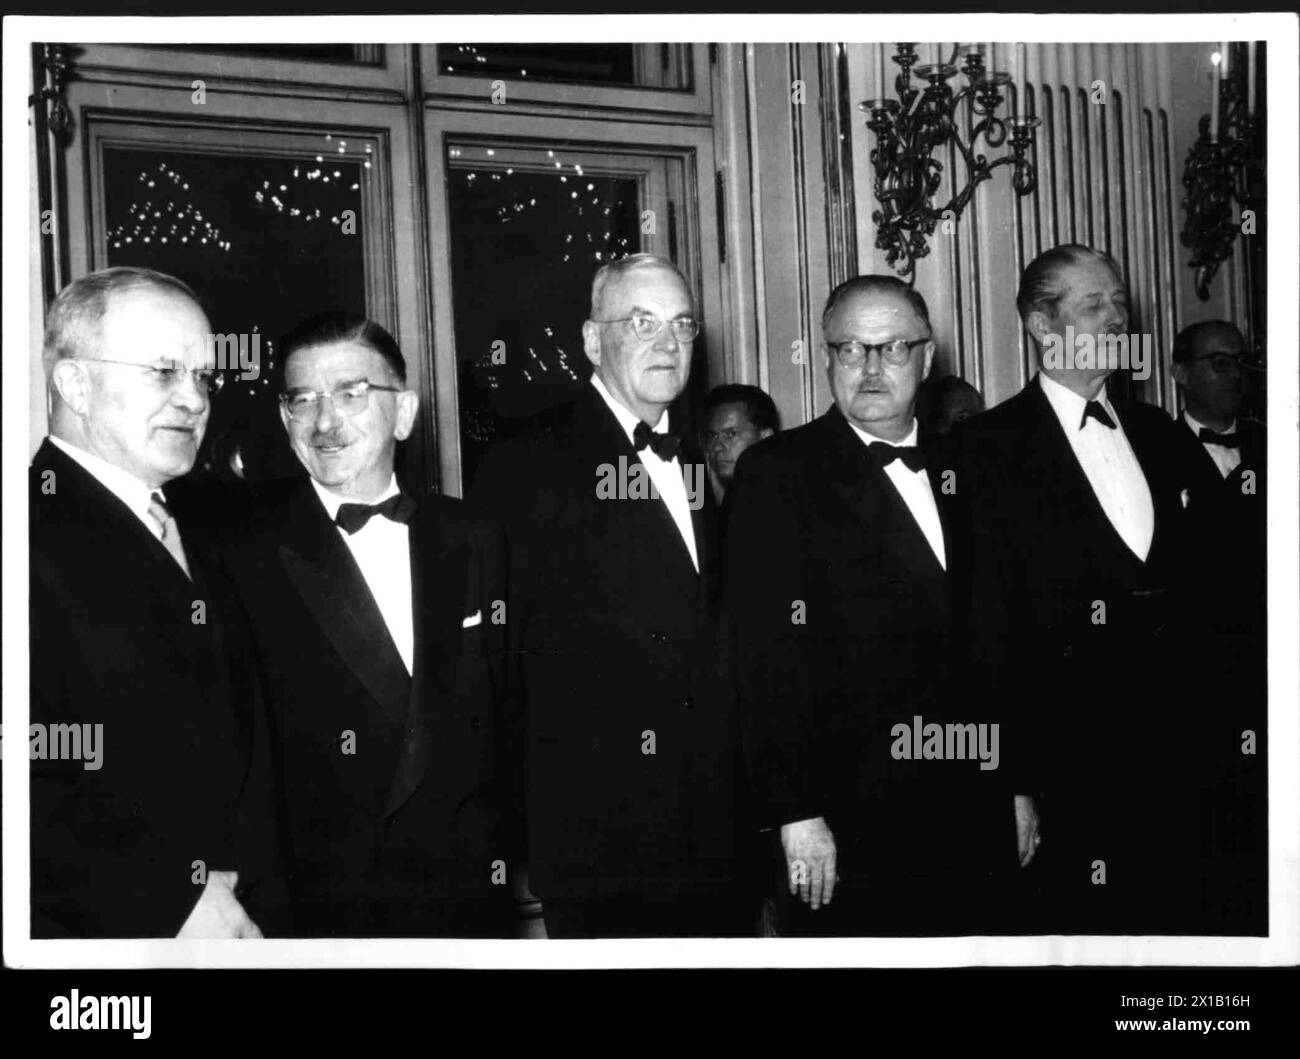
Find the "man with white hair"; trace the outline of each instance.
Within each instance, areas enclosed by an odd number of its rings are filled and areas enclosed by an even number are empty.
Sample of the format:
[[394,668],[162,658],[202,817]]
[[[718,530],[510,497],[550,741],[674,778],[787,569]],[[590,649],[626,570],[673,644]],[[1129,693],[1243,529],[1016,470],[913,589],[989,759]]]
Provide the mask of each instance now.
[[549,937],[726,935],[745,929],[745,912],[734,892],[734,744],[725,674],[714,644],[716,584],[715,510],[701,455],[683,448],[675,402],[686,386],[699,324],[690,287],[671,261],[640,253],[604,266],[594,277],[590,318],[583,326],[584,349],[595,373],[574,402],[539,421],[527,435],[488,454],[472,498],[503,519],[510,553],[507,631],[519,657],[525,726],[527,843],[530,887],[542,902]]
[[[266,740],[260,706],[236,625],[222,618],[218,578],[198,530],[179,523],[164,489],[193,468],[221,377],[215,370],[209,322],[190,289],[174,277],[139,268],[112,268],[84,276],[60,292],[49,313],[42,360],[51,402],[50,434],[35,455],[29,474],[32,770],[32,934],[38,937],[261,937],[251,912],[260,903],[277,909]],[[81,733],[80,739],[37,741],[45,732]]]

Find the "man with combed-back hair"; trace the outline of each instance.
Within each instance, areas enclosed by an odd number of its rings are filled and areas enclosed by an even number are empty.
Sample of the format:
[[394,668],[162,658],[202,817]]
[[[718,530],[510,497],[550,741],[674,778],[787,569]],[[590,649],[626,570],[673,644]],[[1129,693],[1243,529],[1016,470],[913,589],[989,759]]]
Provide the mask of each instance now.
[[242,627],[232,620],[211,539],[175,503],[169,487],[193,468],[219,382],[207,318],[190,288],[174,277],[140,268],[111,268],[83,276],[60,292],[49,312],[42,361],[51,405],[50,434],[34,456],[29,479],[30,533],[31,722],[42,735],[63,732],[63,740],[32,745],[32,934],[37,937],[256,937],[282,929],[267,733]]
[[1207,730],[1200,699],[1180,683],[1176,649],[1187,640],[1189,513],[1200,500],[1175,427],[1162,410],[1123,399],[1107,384],[1118,363],[1087,354],[1130,330],[1128,290],[1115,260],[1089,247],[1071,244],[1046,251],[1027,265],[1016,302],[1041,367],[1020,393],[955,428],[952,452],[958,503],[968,519],[972,559],[969,688],[1006,712],[1008,774],[1014,780],[1021,849],[1032,857],[1020,928],[1035,932],[1144,934],[1191,932],[1200,922],[1199,785]]

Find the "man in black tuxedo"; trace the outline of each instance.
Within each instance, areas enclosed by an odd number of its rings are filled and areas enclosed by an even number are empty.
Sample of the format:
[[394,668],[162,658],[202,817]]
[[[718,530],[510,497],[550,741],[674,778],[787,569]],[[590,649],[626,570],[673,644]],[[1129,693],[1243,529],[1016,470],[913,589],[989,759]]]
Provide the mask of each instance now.
[[640,253],[601,268],[593,283],[591,318],[583,326],[584,349],[596,372],[577,400],[540,420],[522,439],[490,451],[475,485],[474,500],[504,519],[510,552],[509,630],[521,665],[522,708],[526,717],[527,835],[530,889],[541,899],[549,937],[725,935],[753,929],[734,893],[734,754],[729,691],[715,641],[716,566],[713,501],[699,454],[679,447],[677,412],[668,409],[686,386],[697,327],[689,285],[670,261]]
[[1206,727],[1202,702],[1181,680],[1181,649],[1193,633],[1186,601],[1190,506],[1197,500],[1178,430],[1163,411],[1107,393],[1107,378],[1122,361],[1107,337],[1126,334],[1130,320],[1126,286],[1113,259],[1086,246],[1064,245],[1041,254],[1024,270],[1017,299],[1021,318],[1040,356],[1039,374],[1019,394],[956,429],[956,490],[969,521],[973,562],[969,629],[971,685],[1009,715],[1007,755],[1015,761],[1018,801],[1032,803],[1041,907],[1027,908],[1021,928],[1034,932],[1095,933],[1181,932],[1196,924],[1200,882],[1198,855],[1199,797]]
[[[1185,405],[1179,421],[1196,477],[1196,503],[1189,511],[1195,531],[1194,600],[1204,617],[1205,641],[1186,652],[1204,700],[1213,704],[1215,767],[1206,797],[1208,815],[1205,842],[1214,870],[1214,908],[1226,932],[1259,931],[1266,902],[1266,742],[1267,687],[1266,440],[1264,425],[1242,415],[1250,369],[1246,341],[1236,326],[1227,321],[1211,320],[1188,325],[1177,335],[1173,349],[1173,373]],[[1252,752],[1242,753],[1250,732],[1255,734]],[[1193,659],[1213,659],[1212,665],[1200,666]]]
[[113,268],[85,275],[60,292],[49,313],[42,359],[51,403],[50,434],[35,455],[29,476],[30,536],[31,723],[35,728],[31,766],[32,933],[34,937],[260,937],[278,926],[277,878],[267,733],[240,627],[223,612],[220,578],[200,528],[178,517],[164,488],[191,470],[208,421],[211,394],[220,387],[207,318],[189,288],[175,278],[141,268]]
[[227,553],[227,563],[253,631],[271,710],[285,801],[286,840],[297,934],[308,936],[513,936],[511,888],[515,866],[503,828],[502,746],[504,561],[499,531],[467,515],[459,500],[440,497],[411,498],[400,490],[393,470],[397,443],[409,436],[419,397],[406,386],[405,362],[393,336],[374,322],[328,315],[308,320],[282,342],[282,417],[289,441],[308,476],[262,489],[255,513]]
[[[784,933],[843,935],[979,933],[995,928],[990,905],[1005,876],[1018,870],[1012,793],[999,772],[998,710],[954,687],[954,569],[963,562],[962,545],[949,524],[944,482],[917,445],[916,392],[930,367],[935,349],[924,299],[893,276],[859,276],[832,291],[823,315],[823,353],[834,404],[821,418],[756,445],[741,457],[732,491],[724,591],[735,638],[735,669],[760,826],[778,832],[781,890],[798,897],[787,910]],[[912,736],[962,724],[963,745],[923,747]]]

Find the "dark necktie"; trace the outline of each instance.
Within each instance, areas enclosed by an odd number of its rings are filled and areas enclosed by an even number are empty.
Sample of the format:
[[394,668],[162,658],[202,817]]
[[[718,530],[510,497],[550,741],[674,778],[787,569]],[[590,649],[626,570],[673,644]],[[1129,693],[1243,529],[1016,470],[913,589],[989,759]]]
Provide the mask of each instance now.
[[925,464],[923,454],[917,446],[897,446],[878,441],[868,443],[867,449],[879,466],[883,469],[896,459],[901,460],[908,469],[914,472],[923,471]]
[[1241,448],[1241,441],[1239,433],[1219,433],[1205,427],[1201,427],[1198,434],[1199,439],[1202,443],[1231,448]]
[[660,433],[653,430],[643,421],[638,421],[633,433],[633,439],[636,451],[640,452],[644,448],[648,447],[663,460],[670,462],[677,454],[682,440],[676,435],[671,433]]
[[372,505],[353,503],[340,504],[335,520],[336,524],[351,535],[363,528],[373,515],[380,515],[395,522],[404,524],[409,523],[415,511],[415,502],[409,497],[403,494],[397,494],[380,503]]
[[1080,430],[1085,427],[1089,418],[1096,419],[1098,423],[1107,428],[1112,430],[1116,428],[1116,424],[1101,403],[1095,400],[1090,400],[1086,404],[1080,424]]

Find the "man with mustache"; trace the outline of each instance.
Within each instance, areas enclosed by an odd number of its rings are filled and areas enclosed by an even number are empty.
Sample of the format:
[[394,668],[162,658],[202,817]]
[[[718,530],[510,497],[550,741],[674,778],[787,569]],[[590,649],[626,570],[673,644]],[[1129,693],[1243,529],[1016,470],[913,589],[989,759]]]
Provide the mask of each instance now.
[[61,746],[82,751],[82,760],[33,748],[31,767],[32,935],[38,937],[257,938],[274,927],[276,864],[266,730],[239,624],[223,613],[220,577],[201,527],[188,520],[166,488],[193,468],[220,382],[208,320],[191,289],[174,277],[140,268],[112,268],[82,276],[59,293],[48,313],[43,360],[50,404],[50,433],[35,455],[29,478],[30,534],[31,723],[44,733],[103,731],[94,763],[79,740]]
[[[714,501],[704,481],[702,457],[680,445],[677,399],[686,386],[699,325],[689,284],[670,260],[639,253],[610,263],[597,271],[582,342],[595,373],[574,402],[539,421],[522,438],[491,451],[475,483],[474,499],[504,519],[510,550],[509,631],[520,669],[523,714],[526,719],[527,835],[530,889],[541,899],[548,937],[715,936],[754,930],[734,889],[734,753],[729,690],[715,641],[717,568]],[[655,491],[611,495],[599,486],[614,466],[650,476]]]
[[412,430],[420,398],[407,384],[405,359],[392,335],[373,321],[328,314],[305,321],[281,342],[281,419],[306,476],[260,490],[256,512],[228,549],[227,562],[252,628],[270,704],[284,796],[289,878],[298,935],[336,937],[511,936],[515,863],[504,830],[500,739],[502,730],[504,557],[498,529],[468,515],[459,500],[437,496],[414,497],[400,489],[394,469],[397,446]]
[[834,404],[821,418],[757,444],[741,457],[731,492],[724,593],[735,642],[735,671],[759,826],[771,832],[786,905],[782,933],[810,935],[907,935],[976,932],[991,925],[990,903],[1002,876],[1017,869],[1012,796],[997,770],[970,759],[922,760],[896,752],[896,725],[997,722],[997,712],[959,693],[953,682],[956,642],[954,576],[962,561],[961,540],[952,533],[939,466],[917,444],[916,395],[936,352],[926,305],[921,296],[895,277],[868,275],[847,280],[831,293],[822,316],[823,356]]
[[1205,720],[1200,698],[1179,684],[1178,650],[1186,643],[1189,509],[1199,501],[1176,427],[1161,410],[1122,399],[1108,386],[1115,366],[1085,354],[1089,343],[1104,349],[1099,336],[1127,334],[1130,322],[1128,293],[1118,265],[1107,255],[1082,245],[1061,245],[1038,256],[1024,270],[1016,300],[1020,316],[1039,356],[1040,371],[1019,394],[956,428],[954,448],[955,491],[969,519],[973,564],[970,622],[971,688],[1007,712],[1005,755],[1016,786],[1018,819],[1038,853],[1032,870],[1043,902],[1022,923],[1029,931],[1117,933],[1183,932],[1193,924],[1199,893],[1199,777]]

